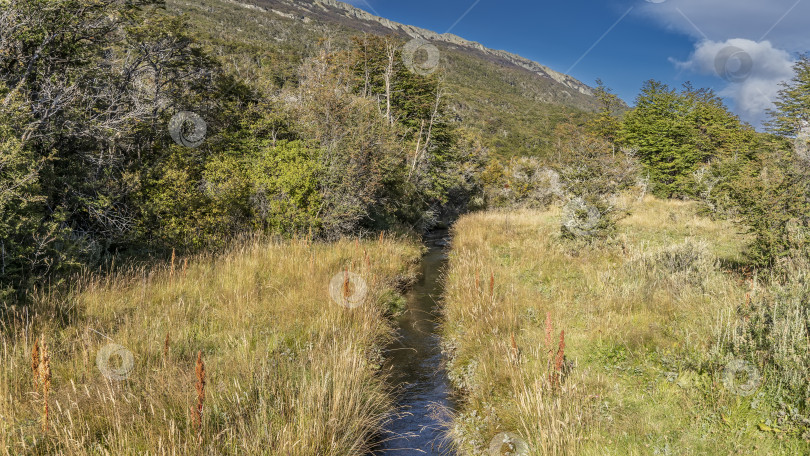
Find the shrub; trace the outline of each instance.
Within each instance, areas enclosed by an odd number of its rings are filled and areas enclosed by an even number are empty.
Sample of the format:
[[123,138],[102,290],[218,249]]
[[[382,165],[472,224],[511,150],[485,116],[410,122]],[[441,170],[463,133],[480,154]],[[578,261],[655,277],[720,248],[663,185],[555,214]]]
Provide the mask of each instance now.
[[744,303],[738,306],[736,318],[722,332],[718,347],[720,353],[750,362],[759,369],[765,391],[773,400],[769,402],[775,405],[774,423],[806,438],[810,435],[810,352],[806,349],[810,335],[810,263],[804,259],[783,262],[782,273],[771,275],[769,284],[762,287],[756,282]]
[[489,207],[500,208],[531,208],[542,209],[546,208],[562,196],[562,189],[559,174],[535,157],[521,157],[513,160],[505,167],[497,163],[491,163],[486,171],[491,180],[485,188],[485,197]]
[[[803,55],[794,67],[795,77],[783,86],[778,95],[775,110],[769,113],[771,118],[767,124],[773,136],[761,135],[743,142],[735,153],[715,160],[703,175],[701,190],[710,208],[718,212],[734,216],[756,237],[749,252],[753,262],[762,266],[776,266],[779,259],[806,248],[799,245],[805,242],[810,221],[810,166],[805,150],[810,112],[806,101],[810,95],[810,59]],[[797,236],[796,228],[802,228],[805,234]]]
[[634,275],[645,278],[646,283],[649,288],[654,289],[665,285],[672,290],[681,290],[685,287],[702,287],[710,274],[718,270],[718,261],[710,252],[706,242],[687,239],[682,243],[637,253],[633,259],[627,263],[627,267]]
[[610,142],[602,138],[594,136],[571,124],[563,124],[557,128],[558,157],[553,166],[559,173],[565,207],[561,229],[564,236],[570,238],[602,238],[610,235],[615,229],[616,221],[626,214],[615,205],[615,197],[621,192],[628,189],[637,182],[638,167],[633,151],[624,150],[616,151]]

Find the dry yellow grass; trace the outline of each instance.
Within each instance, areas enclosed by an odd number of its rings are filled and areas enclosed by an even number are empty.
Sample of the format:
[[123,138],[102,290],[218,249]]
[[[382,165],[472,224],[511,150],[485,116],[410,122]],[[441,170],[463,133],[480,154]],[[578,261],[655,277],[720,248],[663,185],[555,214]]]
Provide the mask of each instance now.
[[[465,395],[453,425],[453,437],[461,455],[480,454],[500,432],[514,432],[526,442],[530,454],[545,455],[568,454],[620,455],[675,454],[800,454],[807,450],[802,442],[783,440],[757,430],[758,417],[751,409],[751,400],[724,389],[717,368],[716,338],[727,317],[744,298],[749,286],[724,269],[727,265],[741,259],[745,238],[731,224],[700,217],[695,203],[663,201],[648,197],[632,206],[632,215],[620,222],[616,238],[612,242],[589,245],[559,238],[560,214],[558,210],[468,214],[456,223],[446,288],[444,338],[450,355],[449,376]],[[548,381],[557,351],[556,342],[562,329],[566,332],[561,386],[557,390]],[[476,278],[495,276],[494,292],[483,292]],[[547,330],[546,313],[553,327]]]
[[[37,315],[23,316],[3,331],[0,360],[0,454],[110,454],[220,454],[336,455],[361,454],[392,408],[391,398],[378,371],[379,350],[393,333],[385,310],[397,284],[412,279],[421,248],[415,242],[382,239],[370,241],[343,241],[331,244],[305,242],[251,242],[223,256],[194,258],[176,269],[174,260],[163,268],[122,272],[105,277],[83,278],[66,299],[48,295],[39,298]],[[40,426],[44,397],[35,391],[31,376],[34,334],[46,333],[52,370],[47,431]],[[345,270],[359,274],[367,283],[367,295],[359,307],[349,309],[331,300],[328,288],[332,276]],[[192,425],[194,411],[201,412],[198,426]]]

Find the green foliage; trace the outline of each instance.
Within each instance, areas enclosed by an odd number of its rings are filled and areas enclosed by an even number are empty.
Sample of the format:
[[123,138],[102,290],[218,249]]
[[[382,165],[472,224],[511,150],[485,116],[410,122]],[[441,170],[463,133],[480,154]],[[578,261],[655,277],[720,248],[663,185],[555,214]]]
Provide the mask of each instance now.
[[247,155],[247,174],[250,185],[250,200],[254,214],[253,219],[257,221],[260,229],[267,232],[300,233],[310,229],[316,232],[320,230],[317,211],[321,206],[322,198],[318,191],[318,180],[321,169],[318,154],[307,148],[300,142],[281,142],[274,146],[267,145],[263,148],[259,148],[254,156]]
[[522,157],[513,159],[505,166],[496,160],[492,160],[483,172],[482,178],[485,184],[485,195],[487,208],[527,208],[544,209],[562,196],[562,190],[559,180],[559,176],[549,165],[534,157]]
[[156,179],[151,182],[148,196],[149,212],[158,223],[154,223],[154,232],[161,240],[161,244],[189,248],[223,246],[240,234],[252,231],[290,234],[319,229],[317,214],[321,197],[317,192],[319,166],[316,154],[297,142],[280,141],[275,145],[259,142],[247,153],[226,152],[207,159],[197,178],[188,172],[195,167],[187,152],[180,147],[158,172]]
[[806,348],[810,329],[810,291],[807,260],[792,260],[783,270],[783,274],[770,276],[769,284],[756,288],[738,308],[735,323],[724,331],[717,348],[723,353],[748,362],[758,370],[764,388],[761,394],[768,403],[774,404],[775,413],[769,419],[768,424],[776,426],[791,435],[807,439],[810,435],[810,365],[810,357]]
[[39,173],[42,164],[15,134],[31,120],[21,114],[20,96],[11,92],[0,82],[0,95],[5,101],[0,107],[0,300],[7,294],[13,292],[11,285],[25,282],[40,271],[43,265],[36,260],[44,253],[35,241],[43,233],[38,226],[37,220],[42,211],[42,197],[38,195]]
[[558,157],[553,165],[559,174],[559,180],[564,193],[565,209],[562,231],[566,237],[577,237],[596,238],[609,236],[615,229],[616,221],[624,215],[622,210],[612,201],[621,191],[630,188],[637,180],[638,168],[635,157],[623,150],[616,152],[614,146],[604,139],[585,132],[582,128],[572,124],[562,124],[557,127],[556,135],[559,146]]
[[791,233],[791,227],[810,227],[810,162],[799,141],[786,141],[785,137],[795,137],[808,113],[808,98],[810,94],[810,75],[808,59],[804,56],[795,66],[796,74],[791,84],[785,85],[779,94],[776,110],[771,112],[770,128],[780,136],[761,136],[748,141],[748,149],[745,153],[726,156],[711,165],[709,179],[713,185],[707,198],[713,206],[740,219],[755,238],[750,250],[751,259],[756,264],[766,266],[778,266],[778,260],[785,257],[805,256],[809,253],[801,245],[800,239]]
[[741,153],[745,154],[753,133],[750,127],[744,125],[725,108],[721,99],[708,89],[694,89],[688,83],[680,93],[657,81],[651,80],[644,84],[636,101],[636,106],[628,112],[624,119],[620,136],[622,144],[635,150],[653,185],[653,193],[662,197],[674,197],[695,196],[693,172],[714,158]]
[[436,203],[446,203],[449,192],[458,185],[457,167],[460,161],[459,150],[453,146],[458,142],[454,125],[449,122],[447,99],[445,89],[436,73],[423,76],[412,71],[404,64],[401,50],[403,43],[395,38],[364,35],[353,39],[354,45],[352,56],[355,92],[380,100],[380,108],[391,123],[395,122],[402,127],[401,137],[414,145],[408,161],[408,182],[413,182],[417,190]]
[[788,230],[792,222],[807,226],[807,215],[810,208],[808,197],[808,169],[788,153],[778,148],[778,144],[771,141],[763,143],[752,157],[732,157],[714,164],[712,168],[713,179],[717,182],[709,198],[715,206],[733,215],[741,221],[755,237],[749,252],[750,259],[757,265],[773,266],[777,259],[789,254],[795,247]]
[[[315,56],[307,59],[301,49],[288,56],[285,47],[265,49],[249,41],[238,43],[215,33],[205,33],[207,50],[183,18],[167,12],[160,1],[16,0],[4,4],[0,31],[0,94],[3,98],[0,133],[0,212],[5,216],[0,227],[0,288],[17,287],[81,265],[95,266],[117,253],[150,254],[179,249],[189,251],[222,247],[249,231],[288,235],[307,232],[330,239],[366,229],[428,228],[440,218],[464,209],[471,194],[477,190],[476,164],[483,151],[478,135],[456,127],[450,120],[444,86],[438,77],[413,74],[402,63],[399,40],[377,37],[356,40],[350,49],[339,49],[322,40]],[[197,148],[176,145],[168,130],[174,114],[191,110],[205,122],[207,134]],[[251,83],[228,72],[213,55],[225,49],[240,53],[257,51],[257,60],[244,61]]]
[[588,123],[588,130],[594,134],[607,140],[612,144],[616,143],[621,126],[621,122],[619,116],[622,112],[624,104],[609,88],[605,86],[601,79],[596,79],[597,86],[594,90],[594,95],[599,103],[599,108],[595,116]]
[[771,119],[766,124],[771,132],[781,136],[796,137],[800,132],[801,128],[810,122],[810,53],[801,56],[794,66],[794,75],[791,81],[782,83],[782,87],[775,103],[775,109],[769,112]]

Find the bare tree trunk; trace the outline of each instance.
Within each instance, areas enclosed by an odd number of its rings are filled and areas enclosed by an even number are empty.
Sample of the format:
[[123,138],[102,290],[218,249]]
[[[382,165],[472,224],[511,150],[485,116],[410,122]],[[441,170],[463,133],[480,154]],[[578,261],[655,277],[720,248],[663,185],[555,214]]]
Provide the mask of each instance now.
[[436,99],[434,106],[433,112],[431,114],[427,136],[425,143],[425,150],[427,150],[431,137],[432,133],[432,129],[434,125],[439,109],[441,100],[443,95],[443,91],[442,86],[437,86]]
[[420,153],[421,143],[425,120],[423,118],[421,124],[416,147],[413,160],[412,165],[409,171],[408,178],[409,181],[415,169]]
[[443,93],[441,86],[437,87],[436,98],[433,110],[430,117],[427,134],[425,139],[424,146],[420,148],[421,141],[424,128],[425,119],[422,119],[422,124],[420,129],[416,152],[414,158],[408,178],[410,178],[416,167],[420,156],[422,155],[422,151],[427,152],[430,142],[432,134],[432,129],[435,123],[438,113]]
[[384,75],[386,98],[386,118],[391,125],[393,125],[393,118],[391,114],[391,107],[392,87],[396,49],[393,43],[388,42],[386,46],[386,52],[388,59],[388,63]]

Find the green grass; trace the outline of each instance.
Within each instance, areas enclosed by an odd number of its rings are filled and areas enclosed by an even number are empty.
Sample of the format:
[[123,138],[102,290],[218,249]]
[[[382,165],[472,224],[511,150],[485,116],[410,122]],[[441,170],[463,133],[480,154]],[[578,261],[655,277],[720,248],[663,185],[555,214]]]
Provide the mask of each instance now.
[[[222,256],[191,258],[186,267],[182,261],[152,269],[129,270],[103,277],[82,277],[68,296],[42,295],[27,315],[17,308],[17,318],[4,327],[0,357],[0,454],[214,454],[342,455],[363,454],[393,409],[391,392],[379,372],[382,348],[393,334],[388,311],[399,294],[395,290],[413,280],[421,249],[414,241],[381,239],[372,241],[344,241],[328,244],[299,241],[279,242],[250,242]],[[33,340],[43,333],[50,350],[52,377],[47,431],[42,431],[43,394],[33,386],[30,356]],[[361,307],[347,309],[329,298],[330,278],[347,269],[362,276],[369,288]],[[134,355],[134,365],[124,381],[110,380],[97,367],[97,354],[108,343],[119,344]],[[200,351],[207,371],[201,432],[192,425],[190,411],[195,401],[195,359]],[[112,369],[119,369],[121,360],[113,356]],[[168,354],[164,354],[165,337],[169,337]]]
[[[725,387],[721,375],[727,359],[717,349],[717,340],[737,306],[744,301],[749,285],[723,265],[741,262],[747,240],[731,223],[714,221],[699,215],[698,204],[648,198],[632,207],[632,215],[621,221],[615,240],[591,245],[559,238],[560,210],[542,212],[482,213],[467,215],[456,223],[446,290],[444,336],[452,357],[449,368],[452,381],[463,393],[462,407],[451,428],[460,454],[478,454],[498,432],[516,432],[528,443],[532,454],[648,455],[652,454],[805,454],[809,447],[802,441],[759,429],[775,406],[757,394],[741,397]],[[565,365],[562,384],[558,389],[549,383],[561,330],[565,331]],[[552,344],[546,344],[545,318],[549,313],[553,328]],[[488,289],[490,276],[494,278],[493,294]]]

